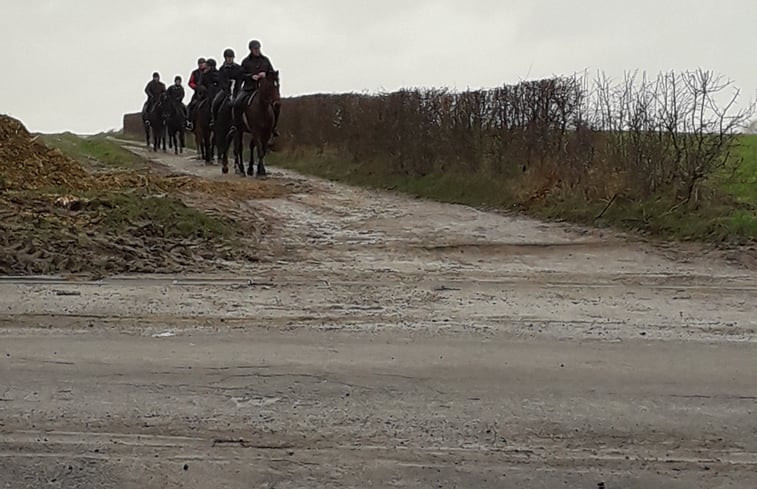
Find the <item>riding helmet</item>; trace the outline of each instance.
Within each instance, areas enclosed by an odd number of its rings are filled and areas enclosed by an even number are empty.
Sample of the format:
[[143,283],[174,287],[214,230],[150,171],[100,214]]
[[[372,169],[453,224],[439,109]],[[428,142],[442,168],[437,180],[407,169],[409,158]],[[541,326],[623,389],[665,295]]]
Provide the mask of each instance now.
[[198,65],[202,64],[206,62],[205,58],[200,57],[197,61]]
[[217,64],[215,60],[216,59],[210,58],[208,60],[207,58],[206,64],[210,66],[211,67],[216,67]]
[[260,49],[261,47],[261,43],[257,40],[251,40],[249,44],[249,48],[250,50],[255,49]]
[[223,54],[224,58],[229,57],[235,57],[235,54],[233,50],[229,48],[225,50]]
[[157,77],[161,77],[160,76],[158,72],[154,72],[152,76],[153,76],[153,78]]
[[180,82],[182,81],[182,77],[177,75],[174,80],[175,81],[180,81]]

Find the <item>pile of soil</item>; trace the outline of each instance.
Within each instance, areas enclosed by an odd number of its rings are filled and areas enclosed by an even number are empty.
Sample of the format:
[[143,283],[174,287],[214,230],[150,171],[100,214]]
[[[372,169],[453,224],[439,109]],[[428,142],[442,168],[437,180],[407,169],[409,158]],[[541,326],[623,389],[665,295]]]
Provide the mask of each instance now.
[[21,122],[5,115],[0,114],[0,191],[9,190],[36,190],[46,188],[62,187],[86,190],[92,187],[92,178],[79,163],[66,157],[58,149],[50,149],[35,138],[31,136]]
[[[236,267],[241,262],[258,261],[259,244],[269,228],[262,218],[251,211],[248,200],[258,198],[273,198],[291,192],[288,188],[275,182],[245,181],[233,182],[211,181],[184,175],[163,175],[151,172],[134,172],[89,173],[79,162],[47,147],[30,134],[20,121],[0,114],[0,274],[26,275],[49,274],[78,274],[90,277],[99,277],[122,273],[165,273],[196,272]],[[198,202],[213,201],[215,210],[204,212],[186,206],[185,202]]]

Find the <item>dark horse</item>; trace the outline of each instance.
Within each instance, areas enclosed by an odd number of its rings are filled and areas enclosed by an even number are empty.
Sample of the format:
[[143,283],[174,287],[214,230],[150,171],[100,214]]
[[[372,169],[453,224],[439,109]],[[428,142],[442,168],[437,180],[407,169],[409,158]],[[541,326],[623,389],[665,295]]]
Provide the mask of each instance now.
[[153,150],[157,152],[162,143],[162,150],[166,152],[165,123],[164,107],[167,102],[166,94],[162,94],[157,101],[152,104],[147,110],[144,121],[147,139],[147,145],[150,146],[150,136],[152,136],[153,144]]
[[168,99],[164,106],[164,112],[168,137],[168,143],[169,147],[174,149],[175,154],[183,153],[185,146],[185,118],[180,101]]
[[244,109],[242,127],[235,133],[235,162],[239,171],[244,175],[243,141],[244,132],[249,132],[251,136],[250,143],[250,160],[247,172],[250,177],[254,175],[255,152],[257,148],[258,161],[257,166],[257,176],[261,177],[266,175],[264,159],[273,135],[275,120],[274,104],[280,102],[279,72],[275,71],[268,74],[258,82],[258,88]]
[[233,119],[231,99],[227,97],[218,108],[213,129],[215,147],[217,152],[218,159],[222,165],[222,173],[226,174],[229,170],[228,153],[233,137],[231,130],[233,123]]
[[202,93],[203,98],[197,104],[193,112],[193,131],[195,138],[198,154],[207,164],[212,163],[214,150],[211,136],[212,132],[210,125],[211,117],[211,101]]

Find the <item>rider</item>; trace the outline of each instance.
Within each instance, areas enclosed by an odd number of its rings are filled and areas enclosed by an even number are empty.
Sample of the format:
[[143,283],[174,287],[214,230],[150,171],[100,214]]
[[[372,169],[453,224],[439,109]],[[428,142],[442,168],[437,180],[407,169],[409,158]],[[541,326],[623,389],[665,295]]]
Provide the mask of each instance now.
[[[241,67],[243,84],[240,93],[234,98],[233,105],[233,117],[235,124],[231,130],[236,130],[238,126],[242,126],[242,117],[243,109],[249,99],[255,92],[258,86],[258,80],[265,78],[267,74],[274,71],[273,67],[269,59],[261,53],[261,43],[256,40],[252,40],[249,44],[250,54],[242,62]],[[275,128],[279,117],[279,107],[277,103],[274,107],[275,116],[274,131],[274,135],[278,136],[278,132]]]
[[220,89],[220,77],[216,62],[214,59],[210,58],[206,61],[207,69],[203,74],[201,84],[204,88],[203,92],[200,97],[207,99],[211,103]]
[[197,90],[201,83],[203,74],[207,69],[205,58],[200,57],[197,61],[198,68],[192,71],[188,84],[194,91],[193,95],[187,108],[187,128],[191,130],[192,128],[192,114],[198,100],[198,95]]
[[166,85],[160,81],[160,76],[158,72],[155,72],[151,81],[146,86],[144,91],[148,97],[143,106],[142,111],[143,117],[164,92],[166,92]]
[[181,109],[183,114],[186,120],[187,110],[183,102],[185,96],[185,92],[182,83],[182,77],[177,75],[175,78],[175,84],[167,88],[167,94],[170,100],[174,101]]
[[239,93],[242,72],[241,66],[234,61],[235,55],[234,51],[229,48],[224,51],[224,63],[219,70],[219,92],[213,99],[211,109],[211,126],[213,126],[219,110],[224,101],[230,97],[235,97]]

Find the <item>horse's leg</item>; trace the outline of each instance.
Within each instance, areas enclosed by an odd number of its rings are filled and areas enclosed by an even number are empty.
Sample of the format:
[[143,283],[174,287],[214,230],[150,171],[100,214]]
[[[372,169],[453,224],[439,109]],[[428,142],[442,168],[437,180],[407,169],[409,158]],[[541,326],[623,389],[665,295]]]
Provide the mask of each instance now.
[[216,159],[216,148],[215,133],[212,129],[208,131],[208,139],[210,146],[210,162],[213,163]]
[[210,132],[207,128],[203,128],[203,141],[205,149],[205,153],[204,155],[206,164],[211,164],[213,157],[211,144],[210,137]]
[[244,177],[245,173],[243,159],[243,133],[240,133],[240,131],[236,131],[233,135],[235,170],[236,173]]
[[219,149],[219,159],[221,163],[222,167],[222,173],[226,175],[229,171],[228,164],[229,164],[228,159],[228,143],[224,141]]
[[250,138],[250,164],[247,168],[247,175],[251,176],[255,175],[255,149],[258,145],[257,136],[253,134]]
[[257,177],[265,177],[267,173],[265,168],[264,159],[267,152],[268,138],[261,137],[257,144],[258,154]]
[[195,137],[195,142],[198,155],[202,158],[202,143],[199,130],[195,128],[193,132]]
[[229,171],[228,166],[228,138],[226,130],[226,124],[216,121],[215,137],[218,154],[218,159],[222,166],[222,173],[226,175]]

